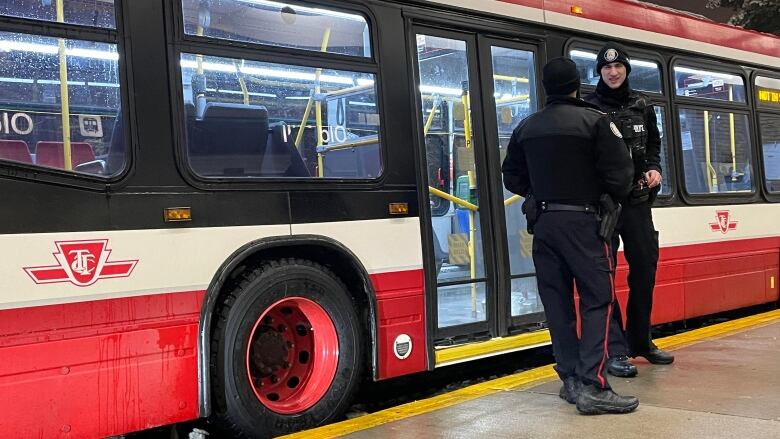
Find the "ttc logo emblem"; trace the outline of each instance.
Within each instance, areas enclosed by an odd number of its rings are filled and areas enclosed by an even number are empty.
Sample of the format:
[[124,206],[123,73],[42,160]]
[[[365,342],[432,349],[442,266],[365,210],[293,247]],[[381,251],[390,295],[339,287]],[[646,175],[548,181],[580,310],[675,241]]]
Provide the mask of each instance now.
[[112,249],[107,249],[108,239],[103,240],[69,241],[59,241],[54,243],[59,251],[52,254],[59,265],[32,267],[27,267],[23,270],[38,284],[69,282],[80,287],[84,287],[94,284],[97,280],[107,278],[128,277],[139,260],[113,261],[108,261]]
[[730,211],[727,210],[723,211],[716,211],[717,223],[709,223],[711,231],[715,232],[719,231],[725,235],[728,231],[735,230],[737,227],[738,221],[731,221],[730,216]]

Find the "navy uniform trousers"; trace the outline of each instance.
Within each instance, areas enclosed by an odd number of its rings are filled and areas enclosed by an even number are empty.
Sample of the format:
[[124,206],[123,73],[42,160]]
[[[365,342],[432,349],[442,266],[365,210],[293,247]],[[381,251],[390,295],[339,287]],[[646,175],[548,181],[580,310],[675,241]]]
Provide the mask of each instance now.
[[[544,307],[551,336],[557,371],[562,380],[575,375],[585,384],[591,384],[604,389],[609,388],[606,376],[608,338],[614,294],[611,253],[607,244],[598,236],[599,224],[597,215],[583,212],[549,211],[541,214],[534,228],[533,253],[539,291]],[[581,336],[578,340],[574,295],[575,281],[580,298],[579,309],[581,321]]]
[[612,243],[613,257],[615,261],[620,240],[622,238],[624,254],[629,266],[628,282],[629,292],[626,314],[626,323],[624,327],[620,309],[616,300],[613,310],[613,323],[611,327],[609,349],[610,356],[643,354],[650,350],[650,321],[657,265],[659,254],[658,232],[656,232],[653,224],[650,201],[635,205],[625,203],[614,234]]

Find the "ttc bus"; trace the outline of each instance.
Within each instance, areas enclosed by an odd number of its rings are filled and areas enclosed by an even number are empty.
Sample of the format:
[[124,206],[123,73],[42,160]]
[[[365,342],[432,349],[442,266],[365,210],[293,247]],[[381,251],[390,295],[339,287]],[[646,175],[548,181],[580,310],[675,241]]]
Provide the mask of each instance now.
[[[356,389],[367,380],[382,380],[549,343],[519,196],[503,190],[500,168],[513,127],[544,104],[539,72],[548,58],[565,55],[577,62],[585,94],[597,84],[596,51],[607,40],[621,41],[632,54],[631,84],[653,100],[662,138],[663,186],[653,212],[661,248],[652,322],[664,323],[778,300],[780,237],[780,39],[634,1],[486,0],[482,1],[308,0],[0,0],[0,249],[0,431],[15,437],[106,437],[205,417],[227,436],[264,438],[320,425],[342,417]],[[625,260],[618,261],[617,294],[624,304],[627,293]]]

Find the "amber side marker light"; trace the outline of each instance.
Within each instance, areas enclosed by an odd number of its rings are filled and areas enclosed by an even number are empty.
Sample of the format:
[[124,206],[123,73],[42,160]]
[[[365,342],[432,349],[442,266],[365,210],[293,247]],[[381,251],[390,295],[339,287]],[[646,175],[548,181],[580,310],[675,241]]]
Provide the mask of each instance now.
[[570,10],[572,14],[582,15],[583,14],[583,10],[581,6],[571,6]]
[[409,213],[408,204],[406,203],[390,203],[389,206],[389,213],[392,215],[406,215]]
[[164,208],[164,218],[165,222],[172,222],[191,221],[191,207],[173,207],[171,208]]

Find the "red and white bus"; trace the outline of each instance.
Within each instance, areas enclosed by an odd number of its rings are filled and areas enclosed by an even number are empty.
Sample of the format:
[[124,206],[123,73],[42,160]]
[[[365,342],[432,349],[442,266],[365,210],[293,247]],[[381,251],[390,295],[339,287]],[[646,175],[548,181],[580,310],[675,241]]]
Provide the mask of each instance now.
[[[0,431],[15,437],[104,437],[207,417],[228,434],[246,437],[271,436],[327,423],[342,415],[359,385],[549,343],[519,200],[501,187],[500,166],[513,126],[544,103],[539,77],[546,59],[570,55],[581,69],[584,93],[597,83],[595,52],[607,40],[621,41],[632,52],[632,87],[645,91],[654,101],[663,138],[664,186],[654,212],[661,248],[653,322],[668,322],[778,300],[780,224],[780,39],[633,1],[482,0],[422,1],[112,0],[17,0],[0,3],[0,194]],[[618,296],[626,300],[625,263],[618,266]]]

